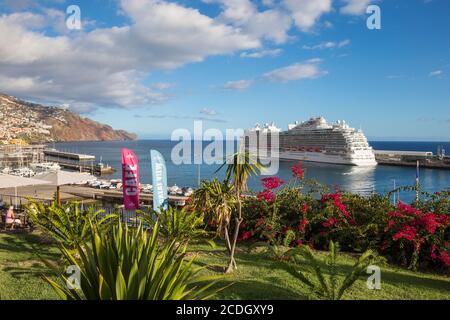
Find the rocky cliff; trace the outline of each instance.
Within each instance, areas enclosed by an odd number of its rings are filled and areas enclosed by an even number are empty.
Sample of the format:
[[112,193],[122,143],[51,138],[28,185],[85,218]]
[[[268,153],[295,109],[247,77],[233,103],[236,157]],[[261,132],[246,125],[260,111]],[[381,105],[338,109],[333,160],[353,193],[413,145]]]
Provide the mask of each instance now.
[[41,142],[64,141],[88,141],[111,140],[132,140],[136,139],[136,135],[122,130],[115,130],[109,125],[102,124],[59,107],[44,106],[39,104],[31,103],[4,94],[0,94],[0,142],[4,143],[16,139],[20,139],[34,143]]

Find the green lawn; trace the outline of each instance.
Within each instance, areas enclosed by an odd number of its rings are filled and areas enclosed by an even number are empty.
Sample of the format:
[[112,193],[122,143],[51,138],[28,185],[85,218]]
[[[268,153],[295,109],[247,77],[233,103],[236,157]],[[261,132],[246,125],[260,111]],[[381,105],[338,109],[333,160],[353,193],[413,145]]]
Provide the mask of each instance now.
[[[41,275],[50,275],[48,268],[41,262],[39,256],[57,261],[59,256],[57,249],[36,233],[31,234],[0,234],[0,291],[1,299],[53,299],[58,298],[49,286],[41,279]],[[218,298],[227,299],[305,299],[305,287],[283,269],[283,263],[273,259],[261,248],[257,248],[251,252],[247,251],[246,247],[240,247],[237,256],[238,270],[233,274],[224,276],[219,286],[232,284],[220,293]],[[368,290],[364,278],[359,279],[354,287],[345,295],[345,299],[450,299],[450,279],[446,276],[407,271],[399,268],[384,266],[382,270],[382,290]],[[214,274],[220,274],[227,262],[227,258],[222,247],[212,249],[205,245],[192,245],[190,254],[198,254],[197,265],[206,266],[205,273]],[[353,258],[341,253],[340,260],[340,272],[345,272],[353,262]]]

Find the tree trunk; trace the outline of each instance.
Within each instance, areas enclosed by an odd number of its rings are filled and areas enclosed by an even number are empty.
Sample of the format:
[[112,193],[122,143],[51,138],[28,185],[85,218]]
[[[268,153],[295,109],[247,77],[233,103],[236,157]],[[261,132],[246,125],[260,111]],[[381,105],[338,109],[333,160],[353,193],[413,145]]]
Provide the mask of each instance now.
[[230,259],[229,264],[226,270],[226,273],[230,273],[236,269],[237,269],[237,265],[234,257],[237,240],[239,233],[240,225],[242,222],[242,205],[240,197],[240,193],[239,192],[237,193],[238,197],[238,216],[235,220],[235,228],[233,238],[231,245]]
[[231,245],[228,231],[228,227],[225,227],[224,230],[226,243],[226,247],[228,251],[229,254],[231,254]]

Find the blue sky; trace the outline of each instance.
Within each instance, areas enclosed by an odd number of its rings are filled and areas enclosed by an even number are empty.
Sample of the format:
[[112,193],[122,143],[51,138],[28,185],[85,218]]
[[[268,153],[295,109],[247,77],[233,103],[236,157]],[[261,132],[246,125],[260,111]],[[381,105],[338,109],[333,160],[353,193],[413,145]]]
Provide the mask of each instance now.
[[[344,119],[354,127],[361,127],[369,138],[380,140],[450,140],[450,2],[446,0],[204,0],[121,0],[59,1],[0,0],[0,91],[45,104],[65,105],[94,119],[122,129],[138,133],[140,138],[165,138],[176,128],[192,128],[194,119],[203,119],[205,127],[224,128],[246,128],[255,124],[273,121],[282,128],[296,120],[304,120],[314,115],[323,115],[329,120]],[[76,4],[81,8],[82,30],[68,30],[65,23],[67,5]],[[376,3],[381,9],[381,30],[369,30],[366,26],[366,7]]]

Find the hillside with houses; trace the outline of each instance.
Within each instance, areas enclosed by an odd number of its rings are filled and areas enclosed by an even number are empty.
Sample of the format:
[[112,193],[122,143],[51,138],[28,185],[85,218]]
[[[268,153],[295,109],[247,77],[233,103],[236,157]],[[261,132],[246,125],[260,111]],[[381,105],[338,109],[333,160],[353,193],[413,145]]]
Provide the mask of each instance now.
[[93,141],[116,140],[132,140],[136,139],[136,135],[122,130],[114,130],[111,126],[99,123],[88,118],[83,117],[76,114],[63,108],[43,105],[27,102],[5,94],[0,94],[0,143],[5,144],[21,142],[34,143],[54,142],[63,141]]

